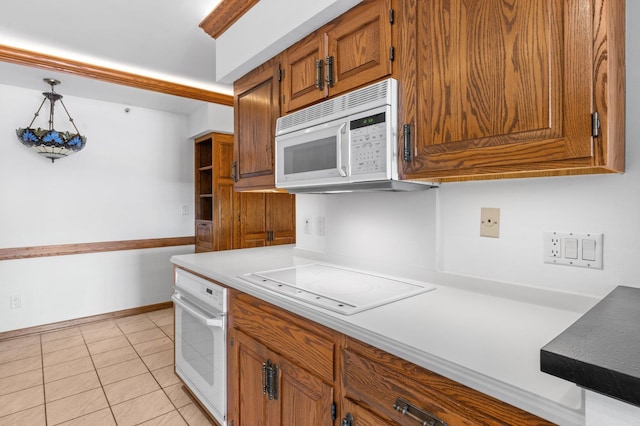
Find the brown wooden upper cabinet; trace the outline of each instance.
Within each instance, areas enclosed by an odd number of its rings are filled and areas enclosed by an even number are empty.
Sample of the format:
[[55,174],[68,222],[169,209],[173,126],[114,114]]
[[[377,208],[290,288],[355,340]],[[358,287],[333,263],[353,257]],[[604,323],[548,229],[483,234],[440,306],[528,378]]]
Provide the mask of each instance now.
[[392,71],[391,12],[391,0],[366,0],[319,30],[311,34],[285,51],[282,56],[282,111],[286,113],[314,103],[328,97],[339,94],[390,75]]
[[259,247],[295,243],[296,226],[295,215],[295,195],[284,193],[245,192],[240,195],[240,214],[237,247],[242,248]]
[[404,15],[400,17],[404,30],[399,33],[399,50],[417,53],[400,56],[401,99],[399,123],[411,124],[412,158],[401,165],[403,179],[455,180],[593,173],[623,172],[624,166],[624,0],[515,1],[489,0],[471,2],[436,0],[424,1],[410,0]]
[[242,77],[234,83],[234,126],[236,135],[233,170],[236,191],[270,189],[275,188],[274,169],[274,150],[276,120],[280,115],[280,103],[279,60],[274,58]]

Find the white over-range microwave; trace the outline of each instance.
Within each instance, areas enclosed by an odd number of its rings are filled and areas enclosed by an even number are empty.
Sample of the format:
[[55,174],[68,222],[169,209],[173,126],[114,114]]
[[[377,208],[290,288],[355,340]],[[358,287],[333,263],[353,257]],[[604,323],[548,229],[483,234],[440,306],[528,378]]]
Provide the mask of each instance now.
[[382,81],[303,109],[277,119],[275,145],[276,187],[286,189],[292,193],[324,193],[369,190],[406,191],[434,187],[433,183],[398,181],[398,84],[394,78]]

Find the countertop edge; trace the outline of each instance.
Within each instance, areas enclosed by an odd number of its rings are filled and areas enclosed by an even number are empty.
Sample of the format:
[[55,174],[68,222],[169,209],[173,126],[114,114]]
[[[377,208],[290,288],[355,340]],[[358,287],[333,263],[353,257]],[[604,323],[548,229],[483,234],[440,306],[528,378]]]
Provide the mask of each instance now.
[[[315,309],[260,288],[235,276],[231,276],[200,267],[184,260],[179,256],[172,256],[171,263],[207,277],[213,280],[253,296],[339,332],[379,348],[399,357],[512,405],[557,423],[565,425],[584,425],[584,410],[574,410],[556,402],[459,365],[416,349],[410,346],[354,325],[349,324],[339,319]],[[304,261],[313,261],[308,259],[300,259]]]
[[[636,307],[640,299],[640,289],[624,286],[618,286],[574,323],[540,350],[540,369],[544,372],[574,383],[581,387],[635,406],[640,407],[640,376],[633,360],[639,349],[640,335],[635,326],[640,319]],[[633,330],[619,331],[623,322]]]

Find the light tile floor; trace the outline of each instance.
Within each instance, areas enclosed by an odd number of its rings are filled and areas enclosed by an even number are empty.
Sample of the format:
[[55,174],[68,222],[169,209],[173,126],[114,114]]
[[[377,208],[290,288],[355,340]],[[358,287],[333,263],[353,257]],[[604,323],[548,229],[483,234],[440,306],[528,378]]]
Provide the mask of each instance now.
[[211,424],[183,391],[181,382],[174,373],[173,338],[173,310],[167,309],[119,319],[103,321],[47,333],[0,341],[0,426],[36,426],[71,425],[76,426],[137,425],[198,426]]

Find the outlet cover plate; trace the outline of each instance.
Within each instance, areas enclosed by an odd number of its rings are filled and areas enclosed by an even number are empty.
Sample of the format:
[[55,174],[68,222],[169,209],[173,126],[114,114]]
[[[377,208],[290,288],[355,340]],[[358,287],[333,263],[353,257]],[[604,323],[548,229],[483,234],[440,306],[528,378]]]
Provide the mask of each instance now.
[[500,208],[481,208],[480,236],[485,237],[499,238],[500,212]]
[[[557,232],[543,232],[543,259],[544,263],[583,267],[593,269],[603,269],[603,234],[591,233]],[[577,239],[577,257],[575,246]],[[569,251],[566,247],[570,247]]]

